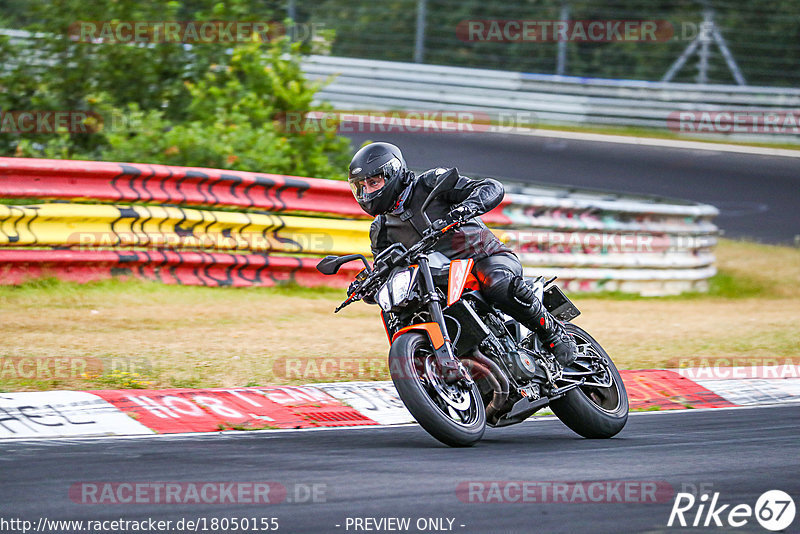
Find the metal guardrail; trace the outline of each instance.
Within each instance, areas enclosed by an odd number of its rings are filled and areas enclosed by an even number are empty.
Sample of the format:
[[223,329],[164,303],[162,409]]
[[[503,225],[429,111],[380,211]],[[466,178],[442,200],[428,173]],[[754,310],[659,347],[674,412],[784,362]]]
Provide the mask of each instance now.
[[[341,109],[467,111],[482,111],[501,123],[510,121],[511,126],[535,126],[539,123],[558,125],[584,125],[638,126],[665,129],[669,127],[670,114],[683,111],[796,111],[800,106],[800,89],[710,84],[697,84],[590,78],[361,59],[330,56],[311,55],[303,63],[303,70],[309,79],[334,81],[317,93],[316,102],[326,101]],[[55,62],[34,47],[36,40],[46,34],[0,28],[0,36],[6,36],[12,44],[24,44],[21,61],[45,68]],[[739,140],[772,141],[778,136],[767,133],[736,133]],[[800,135],[787,133],[784,128],[778,137],[791,142],[800,140]],[[693,132],[698,137],[726,138],[725,133]],[[192,45],[183,45],[189,51]]]
[[[77,281],[122,274],[172,283],[212,285],[268,285],[287,278],[306,285],[346,284],[346,276],[325,280],[314,270],[315,258],[329,253],[369,253],[368,224],[344,182],[224,170],[124,163],[0,158],[0,198],[57,199],[69,202],[0,206],[0,283],[19,283],[27,271],[32,276],[49,274]],[[528,274],[558,275],[561,286],[571,291],[617,290],[655,295],[705,289],[715,271],[713,251],[717,230],[711,219],[719,212],[712,206],[647,197],[623,197],[601,192],[544,186],[510,186],[502,205],[483,217],[498,237],[517,252]]]
[[[317,101],[326,101],[341,109],[390,109],[485,112],[496,120],[507,120],[522,112],[532,113],[539,122],[557,124],[585,124],[652,127],[666,129],[670,113],[685,111],[744,111],[797,109],[800,105],[800,89],[721,85],[715,85],[599,79],[432,65],[325,56],[309,56],[303,64],[303,70],[309,78],[317,80],[333,79],[331,83],[317,93]],[[796,135],[783,134],[785,138],[798,139]],[[747,138],[767,137],[759,134]]]

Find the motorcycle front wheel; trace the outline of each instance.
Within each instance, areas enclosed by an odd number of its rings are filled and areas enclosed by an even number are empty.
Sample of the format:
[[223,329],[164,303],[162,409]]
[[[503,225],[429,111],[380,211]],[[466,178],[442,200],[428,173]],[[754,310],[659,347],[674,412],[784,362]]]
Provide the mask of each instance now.
[[459,385],[449,385],[445,383],[438,368],[432,346],[427,336],[417,332],[410,332],[402,335],[393,342],[389,354],[389,366],[392,380],[402,401],[419,424],[431,435],[444,444],[455,447],[471,446],[481,439],[485,430],[486,420],[484,404],[478,387],[473,383],[470,389]]

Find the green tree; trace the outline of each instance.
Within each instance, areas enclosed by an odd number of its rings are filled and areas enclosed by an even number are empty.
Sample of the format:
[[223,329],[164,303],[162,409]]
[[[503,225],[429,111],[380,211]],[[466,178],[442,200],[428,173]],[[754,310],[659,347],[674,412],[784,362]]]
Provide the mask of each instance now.
[[[271,44],[265,55],[259,42],[235,47],[229,65],[209,69],[198,82],[186,84],[192,98],[185,121],[171,125],[158,110],[141,111],[133,104],[123,119],[129,129],[108,134],[110,148],[104,151],[103,159],[123,161],[143,156],[147,162],[181,165],[197,165],[244,170],[259,170],[279,173],[342,179],[349,157],[349,143],[345,138],[337,136],[334,128],[295,130],[285,128],[279,119],[287,114],[302,115],[312,108],[311,103],[318,85],[305,82],[299,63],[299,43],[290,44],[284,39]],[[287,45],[292,52],[290,61],[285,54]]]
[[266,43],[252,42],[233,48],[224,43],[196,44],[188,48],[181,43],[148,43],[118,44],[77,42],[69,38],[70,26],[80,21],[182,21],[191,20],[266,21],[284,17],[283,2],[264,2],[191,0],[162,3],[127,0],[64,0],[57,2],[32,0],[18,20],[35,21],[24,26],[27,30],[40,33],[33,43],[14,44],[0,37],[0,61],[8,67],[0,75],[0,110],[83,110],[97,113],[105,119],[102,124],[91,123],[92,133],[0,135],[0,154],[7,155],[118,160],[212,166],[291,174],[339,177],[349,152],[348,142],[331,131],[284,131],[274,120],[284,113],[308,111],[318,85],[306,82],[299,67],[302,53],[309,50],[309,42],[290,43],[286,38]]

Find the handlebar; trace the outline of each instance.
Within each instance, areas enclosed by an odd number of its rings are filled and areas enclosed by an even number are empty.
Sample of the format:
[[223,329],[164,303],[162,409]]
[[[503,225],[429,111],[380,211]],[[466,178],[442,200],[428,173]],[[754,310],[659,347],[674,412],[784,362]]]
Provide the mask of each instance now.
[[478,215],[474,214],[462,220],[456,220],[437,229],[437,223],[445,224],[441,219],[433,222],[426,230],[421,239],[399,257],[392,264],[376,262],[373,266],[373,270],[358,286],[352,294],[335,309],[334,314],[345,307],[377,291],[377,281],[381,280],[388,271],[400,264],[407,261],[431,247],[449,231],[462,225]]

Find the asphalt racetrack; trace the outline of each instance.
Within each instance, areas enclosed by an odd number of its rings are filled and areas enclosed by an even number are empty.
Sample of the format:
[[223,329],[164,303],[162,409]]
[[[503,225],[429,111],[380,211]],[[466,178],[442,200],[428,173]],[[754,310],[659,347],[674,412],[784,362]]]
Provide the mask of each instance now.
[[567,185],[629,193],[649,194],[708,203],[719,207],[721,214],[714,220],[727,237],[752,239],[768,243],[791,244],[800,232],[800,158],[744,154],[716,151],[684,149],[506,134],[448,133],[406,133],[370,133],[348,134],[355,148],[366,140],[390,142],[399,145],[411,169],[424,169],[439,166],[456,166],[463,174],[499,177],[517,181]]
[[[553,418],[541,419],[502,429],[488,429],[485,439],[471,449],[453,449],[440,445],[417,426],[144,438],[0,442],[0,499],[3,518],[16,517],[36,522],[40,519],[148,519],[165,520],[257,517],[278,518],[280,533],[366,532],[347,526],[348,518],[410,518],[409,532],[516,533],[560,533],[679,532],[687,530],[666,526],[676,492],[719,493],[718,504],[754,504],[761,493],[777,488],[797,497],[800,492],[800,452],[797,430],[800,426],[800,409],[795,405],[743,409],[699,410],[632,414],[624,431],[611,440],[584,440]],[[287,487],[287,499],[309,501],[264,505],[240,504],[83,504],[70,499],[69,488],[87,482],[273,481]],[[455,491],[466,483],[480,481],[574,482],[603,480],[653,482],[670,490],[655,502],[524,502],[496,503],[469,502],[469,495]],[[418,519],[439,518],[445,528],[418,530],[415,524]],[[753,517],[736,532],[766,532]],[[688,530],[731,532],[728,526]],[[315,500],[299,489],[312,487],[317,491]],[[786,531],[799,532],[800,518]],[[521,499],[519,492],[509,492],[509,499]],[[697,506],[685,515],[692,522]]]

